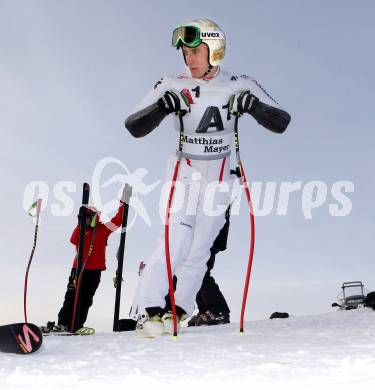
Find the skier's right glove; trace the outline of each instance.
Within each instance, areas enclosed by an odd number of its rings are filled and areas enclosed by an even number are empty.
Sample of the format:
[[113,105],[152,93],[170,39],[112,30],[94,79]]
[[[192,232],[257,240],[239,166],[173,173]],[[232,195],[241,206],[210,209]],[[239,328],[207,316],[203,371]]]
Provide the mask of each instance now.
[[175,91],[167,91],[158,101],[159,106],[164,109],[167,114],[174,113],[179,116],[184,116],[191,111],[190,107],[191,101],[189,96],[183,91],[179,92]]
[[259,101],[259,99],[250,92],[251,91],[246,90],[231,96],[229,100],[229,109],[230,113],[236,116],[240,116],[246,113],[252,114],[256,107]]

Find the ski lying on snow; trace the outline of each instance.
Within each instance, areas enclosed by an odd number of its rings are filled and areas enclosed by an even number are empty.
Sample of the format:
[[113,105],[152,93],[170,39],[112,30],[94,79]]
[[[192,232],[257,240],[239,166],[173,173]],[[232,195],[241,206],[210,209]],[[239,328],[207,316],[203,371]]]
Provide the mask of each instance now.
[[43,336],[47,337],[52,335],[53,336],[88,336],[93,335],[95,334],[95,330],[94,328],[84,327],[85,328],[81,328],[75,332],[56,332],[50,331],[52,332],[43,333]]
[[0,352],[23,354],[29,354],[37,351],[41,347],[43,339],[42,333],[38,326],[30,323],[16,323],[0,326]]

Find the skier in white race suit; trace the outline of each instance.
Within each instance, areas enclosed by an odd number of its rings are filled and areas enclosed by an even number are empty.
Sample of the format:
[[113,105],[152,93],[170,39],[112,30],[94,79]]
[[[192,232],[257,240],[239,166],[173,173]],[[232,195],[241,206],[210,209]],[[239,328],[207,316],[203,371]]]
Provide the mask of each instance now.
[[[194,207],[185,198],[183,207],[171,214],[169,228],[170,256],[172,271],[178,280],[175,292],[176,311],[179,320],[193,313],[196,294],[201,286],[207,268],[206,264],[210,256],[210,248],[225,222],[225,211],[230,203],[232,178],[230,174],[230,157],[233,141],[235,116],[249,113],[263,126],[276,133],[283,133],[291,120],[289,114],[277,107],[278,103],[263,89],[257,81],[245,75],[237,75],[226,72],[219,67],[225,53],[226,40],[224,33],[216,23],[208,19],[197,19],[174,28],[172,45],[178,49],[182,48],[183,57],[188,69],[188,74],[161,78],[141,103],[125,121],[125,126],[134,137],[142,137],[154,130],[167,115],[172,114],[176,131],[180,131],[179,115],[183,117],[184,131],[181,159],[177,181],[184,183],[187,195],[191,186],[195,188],[196,200]],[[162,237],[155,251],[147,261],[132,307],[132,316],[139,315],[136,330],[138,335],[145,337],[154,337],[161,334],[172,332],[173,324],[170,308],[164,309],[165,297],[168,292],[168,281],[164,237]],[[166,180],[171,182],[177,157],[173,155],[168,162]],[[180,202],[177,189],[172,202]],[[179,139],[176,133],[176,144]]]

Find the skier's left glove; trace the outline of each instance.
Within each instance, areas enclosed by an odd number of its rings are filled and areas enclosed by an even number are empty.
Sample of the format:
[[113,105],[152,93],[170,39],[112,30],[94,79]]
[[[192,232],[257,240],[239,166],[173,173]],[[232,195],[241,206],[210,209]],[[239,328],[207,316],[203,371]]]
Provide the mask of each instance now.
[[163,108],[167,114],[174,113],[179,116],[183,116],[191,112],[190,104],[190,100],[185,91],[178,92],[176,91],[167,91],[158,101],[159,106]]
[[246,113],[252,114],[256,107],[259,101],[260,100],[249,91],[247,90],[235,94],[230,97],[229,102],[229,109],[230,113],[236,116],[240,116]]

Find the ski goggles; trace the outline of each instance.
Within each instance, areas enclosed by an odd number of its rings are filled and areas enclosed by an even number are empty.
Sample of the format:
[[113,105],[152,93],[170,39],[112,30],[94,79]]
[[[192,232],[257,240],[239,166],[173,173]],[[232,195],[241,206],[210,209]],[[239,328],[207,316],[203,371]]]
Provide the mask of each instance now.
[[172,35],[172,46],[178,48],[182,46],[182,44],[192,48],[199,46],[202,42],[200,34],[200,28],[193,26],[180,26],[175,28]]
[[193,26],[180,26],[175,28],[172,35],[172,46],[177,48],[177,49],[184,45],[191,48],[195,48],[201,44],[203,40],[212,39],[223,39],[223,33],[219,31],[209,31],[205,32],[201,31],[199,27]]

